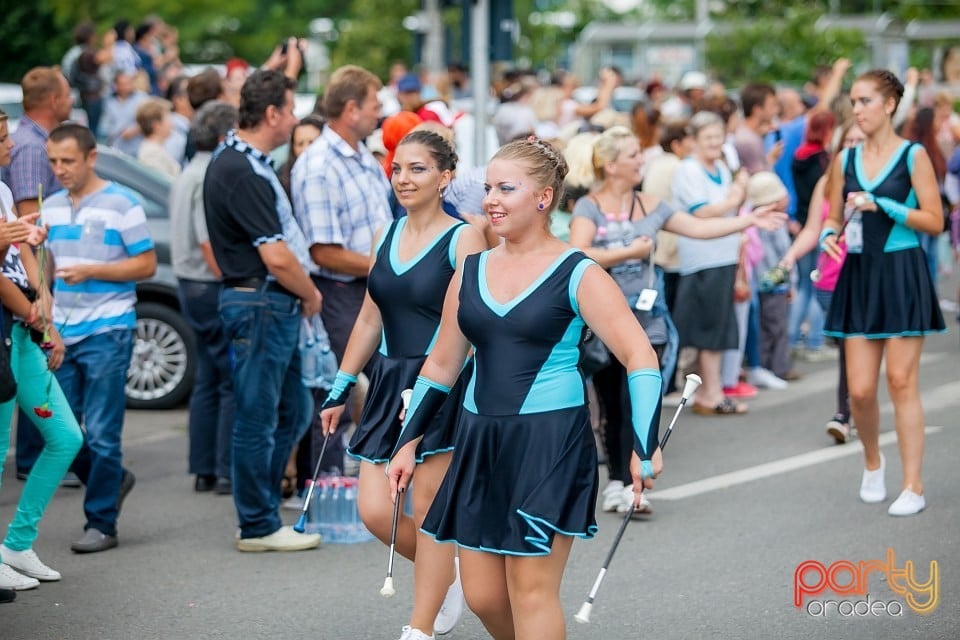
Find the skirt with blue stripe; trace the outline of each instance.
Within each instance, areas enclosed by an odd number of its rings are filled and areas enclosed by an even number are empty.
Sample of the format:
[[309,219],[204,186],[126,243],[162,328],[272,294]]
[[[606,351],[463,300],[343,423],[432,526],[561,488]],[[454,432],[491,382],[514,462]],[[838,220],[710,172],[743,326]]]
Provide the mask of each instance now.
[[[378,464],[388,462],[399,437],[402,425],[399,417],[402,406],[401,392],[405,389],[412,389],[426,356],[408,358],[379,357],[375,363],[360,420],[348,446],[347,453],[355,458]],[[472,370],[472,359],[462,372],[448,397],[419,444],[417,452],[417,463],[422,462],[426,456],[451,451],[454,445],[454,434],[460,407],[463,401],[463,395]]]
[[451,464],[421,529],[442,542],[454,542],[466,548],[506,555],[531,556],[549,555],[555,534],[591,538],[596,534],[595,506],[598,490],[597,451],[587,406],[538,413],[506,416],[482,416],[462,409]]
[[923,250],[919,247],[883,253],[847,254],[833,294],[825,323],[824,334],[835,337],[865,337],[869,339],[881,339],[893,337],[921,336],[945,331],[945,325],[939,305],[937,293],[928,268]]

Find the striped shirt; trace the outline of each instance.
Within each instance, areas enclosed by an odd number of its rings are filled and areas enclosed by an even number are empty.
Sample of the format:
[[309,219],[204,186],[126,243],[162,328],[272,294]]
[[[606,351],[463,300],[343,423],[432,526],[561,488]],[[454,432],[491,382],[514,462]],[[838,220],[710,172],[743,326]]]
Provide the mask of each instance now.
[[[303,152],[294,165],[291,177],[291,187],[294,211],[310,245],[317,244],[339,245],[348,250],[366,255],[370,253],[375,233],[393,220],[389,202],[390,185],[381,167],[367,148],[361,143],[356,151],[329,127],[325,127],[320,137]],[[328,278],[346,282],[354,280],[353,276],[315,267],[313,271]]]
[[[144,210],[136,196],[126,188],[111,182],[101,189],[85,196],[75,208],[66,191],[62,190],[44,201],[41,215],[49,227],[48,245],[58,270],[81,264],[112,264],[154,249]],[[53,317],[66,345],[74,344],[90,336],[119,329],[133,329],[135,325],[136,282],[131,280],[122,282],[90,279],[70,286],[60,277],[54,283],[55,308]]]

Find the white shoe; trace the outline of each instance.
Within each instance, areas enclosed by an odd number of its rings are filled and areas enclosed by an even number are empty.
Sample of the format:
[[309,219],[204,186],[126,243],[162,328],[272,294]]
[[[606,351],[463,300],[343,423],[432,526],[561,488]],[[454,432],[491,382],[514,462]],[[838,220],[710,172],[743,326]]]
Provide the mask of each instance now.
[[624,487],[622,491],[622,503],[617,509],[617,513],[625,513],[629,510],[632,510],[634,514],[647,514],[652,513],[653,509],[651,504],[645,492],[641,494],[638,508],[633,508],[634,499],[633,486],[629,485]]
[[255,538],[236,538],[235,542],[237,550],[247,552],[282,551],[298,551],[316,548],[321,544],[322,538],[319,534],[296,533],[291,526],[282,526],[281,528],[269,535]]
[[9,589],[16,591],[26,590],[35,588],[39,586],[39,582],[37,579],[23,575],[17,572],[7,564],[0,564],[0,588]]
[[8,548],[4,545],[0,544],[0,557],[3,563],[15,569],[19,572],[27,576],[43,581],[59,581],[61,578],[61,574],[47,566],[39,559],[37,555],[31,548],[23,551],[14,551]]
[[892,516],[907,516],[914,515],[924,510],[926,505],[924,496],[915,493],[906,488],[900,495],[890,506],[887,513]]
[[752,367],[747,372],[747,382],[755,387],[770,390],[783,390],[787,389],[789,385],[787,381],[780,378],[771,371],[762,367]]
[[455,579],[448,589],[443,602],[434,623],[434,633],[437,635],[445,635],[451,632],[453,628],[457,625],[463,613],[465,603],[459,571],[459,559],[455,557]]
[[616,512],[624,500],[622,499],[624,485],[622,481],[610,481],[602,493],[602,511],[607,512]]
[[884,455],[880,454],[881,464],[879,468],[875,470],[870,470],[864,469],[863,473],[861,486],[859,495],[861,500],[866,503],[878,503],[884,501],[886,497],[885,483],[884,479],[885,463]]
[[399,640],[434,640],[434,635],[428,635],[419,630],[406,625],[407,626],[402,627],[402,633]]

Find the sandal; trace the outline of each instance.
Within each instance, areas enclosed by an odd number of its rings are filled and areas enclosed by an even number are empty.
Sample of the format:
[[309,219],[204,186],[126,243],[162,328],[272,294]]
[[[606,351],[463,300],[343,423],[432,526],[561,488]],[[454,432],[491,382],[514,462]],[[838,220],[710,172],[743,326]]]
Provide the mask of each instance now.
[[735,403],[727,397],[722,402],[713,407],[705,406],[698,403],[693,403],[693,410],[695,414],[708,416],[721,415],[740,415],[745,414],[748,410],[747,404]]

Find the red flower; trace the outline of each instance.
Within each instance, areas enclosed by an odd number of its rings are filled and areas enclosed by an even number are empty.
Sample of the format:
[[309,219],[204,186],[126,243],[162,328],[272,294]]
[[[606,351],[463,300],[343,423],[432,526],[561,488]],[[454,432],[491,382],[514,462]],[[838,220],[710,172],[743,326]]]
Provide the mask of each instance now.
[[46,403],[40,406],[34,407],[34,413],[41,418],[47,419],[53,415],[53,411],[49,409]]

